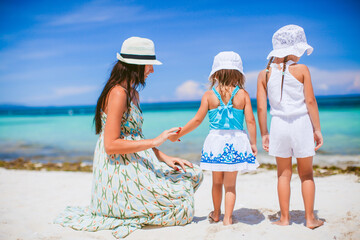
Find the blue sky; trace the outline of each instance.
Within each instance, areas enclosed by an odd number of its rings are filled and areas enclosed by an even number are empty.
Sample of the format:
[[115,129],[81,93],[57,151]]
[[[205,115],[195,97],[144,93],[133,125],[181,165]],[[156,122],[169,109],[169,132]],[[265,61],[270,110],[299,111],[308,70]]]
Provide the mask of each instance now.
[[360,33],[360,1],[221,1],[94,1],[0,1],[0,104],[9,103],[36,106],[89,105],[95,104],[116,60],[116,52],[120,50],[122,42],[127,38],[133,36],[147,37],[155,42],[157,58],[165,64],[155,67],[155,73],[149,76],[146,87],[140,94],[142,102],[198,100],[206,88],[213,58],[218,52],[231,50],[239,53],[242,57],[247,78],[246,87],[251,97],[255,97],[257,73],[267,64],[266,57],[272,48],[271,39],[274,32],[279,28],[288,24],[296,24],[304,27],[308,43],[314,47],[313,55],[301,57],[300,62],[309,66],[316,95],[360,94],[360,49],[359,45]]

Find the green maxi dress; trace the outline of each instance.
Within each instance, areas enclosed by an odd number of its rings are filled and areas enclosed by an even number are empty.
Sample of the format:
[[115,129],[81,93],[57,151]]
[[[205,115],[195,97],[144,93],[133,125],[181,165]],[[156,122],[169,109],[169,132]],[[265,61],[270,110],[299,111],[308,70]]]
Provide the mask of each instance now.
[[[203,178],[202,170],[196,165],[192,168],[186,168],[187,172],[178,172],[158,160],[152,149],[129,154],[118,154],[108,155],[104,148],[104,128],[107,115],[102,112],[102,131],[97,142],[94,154],[92,194],[90,207],[68,207],[56,218],[54,222],[76,230],[95,231],[109,229],[113,230],[113,235],[117,238],[122,238],[145,225],[158,225],[163,226],[184,225],[192,221],[194,212],[194,193],[198,188]],[[128,113],[124,113],[121,125],[121,138],[129,140],[140,140],[144,138],[141,130],[143,119],[141,109],[132,103]]]

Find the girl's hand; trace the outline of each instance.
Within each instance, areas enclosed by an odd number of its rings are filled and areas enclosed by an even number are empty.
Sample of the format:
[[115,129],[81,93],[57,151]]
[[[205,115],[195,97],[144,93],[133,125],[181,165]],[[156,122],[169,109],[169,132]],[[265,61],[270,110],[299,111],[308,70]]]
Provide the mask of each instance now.
[[178,165],[186,172],[185,165],[191,168],[193,168],[193,164],[186,160],[180,158],[168,156],[166,156],[168,155],[164,156],[163,161],[170,167],[177,171],[180,171]]
[[264,150],[268,152],[269,152],[269,135],[267,134],[265,135],[263,135],[262,138],[262,145]]
[[[172,135],[174,136],[170,136],[169,139],[169,140],[173,142],[180,141],[181,141],[177,135]],[[179,127],[180,129],[175,133],[178,134],[179,134],[180,130],[181,132],[181,127]]]
[[153,139],[152,144],[153,142],[154,147],[157,147],[164,143],[164,142],[172,136],[174,136],[178,133],[175,132],[180,130],[179,126],[168,130],[166,130],[157,137]]
[[255,157],[257,154],[257,150],[258,152],[256,144],[252,144],[251,147],[253,154]]
[[323,137],[320,130],[316,130],[315,132],[314,130],[314,141],[316,142],[315,151],[317,151],[323,144]]

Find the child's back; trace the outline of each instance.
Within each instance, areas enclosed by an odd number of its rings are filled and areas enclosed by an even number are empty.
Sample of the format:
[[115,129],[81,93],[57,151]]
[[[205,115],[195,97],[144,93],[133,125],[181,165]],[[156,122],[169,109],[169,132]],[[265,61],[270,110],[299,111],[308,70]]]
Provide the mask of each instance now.
[[[278,64],[273,62],[270,66],[269,73],[270,76],[267,84],[268,96],[271,109],[270,108],[270,113],[272,116],[285,117],[299,116],[307,114],[308,112],[305,102],[303,79],[303,68],[307,66],[301,64],[297,64],[290,60],[285,63],[286,64],[284,73],[283,72],[283,63]],[[282,82],[282,74],[284,75],[283,85]]]
[[[321,226],[324,222],[315,218],[313,209],[314,205],[315,189],[315,185],[313,179],[313,173],[312,164],[315,151],[321,146],[323,141],[320,129],[319,115],[315,97],[313,91],[310,74],[308,68],[304,65],[296,63],[307,50],[308,56],[314,49],[307,44],[304,31],[301,27],[294,25],[287,25],[277,31],[273,36],[273,49],[268,56],[269,60],[266,70],[260,72],[258,79],[257,98],[258,117],[262,138],[263,148],[271,155],[276,157],[278,180],[278,192],[281,215],[279,221],[273,222],[278,225],[289,225],[290,221],[289,207],[290,193],[290,184],[292,173],[292,157],[297,158],[298,168],[298,173],[302,183],[302,190],[305,209],[306,226],[310,228],[315,228]],[[267,127],[267,95],[271,106],[270,113],[272,116],[270,128],[270,134]],[[315,148],[314,139],[318,143]]]
[[[243,110],[245,106],[245,97],[248,93],[243,89],[238,88],[240,89],[234,95],[232,101],[233,108]],[[209,90],[209,109],[213,109],[218,107],[221,103],[218,97],[213,90]],[[236,87],[228,87],[225,91],[221,96],[221,99],[224,104],[227,104],[230,100],[233,93]],[[214,89],[219,93],[220,93],[219,86]]]
[[[224,87],[223,92],[221,91],[219,87],[215,88],[215,87],[208,93],[208,97],[209,111],[208,111],[210,123],[210,129],[219,129],[228,130],[232,129],[243,130],[244,113],[245,101],[245,91],[237,86],[238,87]],[[221,92],[224,94],[219,94]]]
[[[202,169],[212,171],[213,184],[212,191],[214,210],[209,214],[209,218],[216,222],[220,220],[220,208],[222,196],[222,188],[225,187],[225,213],[223,223],[226,225],[233,223],[231,218],[235,202],[235,190],[237,171],[244,172],[255,170],[259,165],[255,157],[257,153],[256,142],[256,126],[249,95],[243,88],[245,79],[240,56],[233,52],[222,52],[215,56],[211,73],[209,78],[212,89],[206,92],[202,98],[200,107],[194,118],[189,121],[179,133],[178,138],[195,129],[209,113],[210,131],[205,140],[202,152],[200,165]],[[249,132],[250,142],[247,134],[244,128],[244,117]],[[169,139],[175,141],[177,138]]]

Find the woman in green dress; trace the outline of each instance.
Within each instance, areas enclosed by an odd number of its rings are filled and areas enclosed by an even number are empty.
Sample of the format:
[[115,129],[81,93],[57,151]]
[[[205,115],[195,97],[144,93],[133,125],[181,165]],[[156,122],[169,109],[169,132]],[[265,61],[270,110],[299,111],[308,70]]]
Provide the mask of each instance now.
[[153,72],[153,65],[161,64],[155,57],[154,45],[152,41],[144,38],[133,37],[124,41],[121,51],[117,56],[118,61],[113,68],[110,77],[98,99],[95,117],[96,132],[99,136],[94,153],[93,170],[93,179],[91,203],[89,207],[68,207],[55,220],[54,222],[77,230],[92,231],[111,229],[116,238],[124,237],[145,225],[158,225],[162,226],[183,225],[191,222],[194,214],[194,193],[199,186],[203,178],[200,168],[183,159],[168,156],[156,148],[179,130],[179,128],[174,128],[165,131],[154,139],[144,139],[141,128],[143,121],[137,88],[145,85],[145,80],[149,74]]

